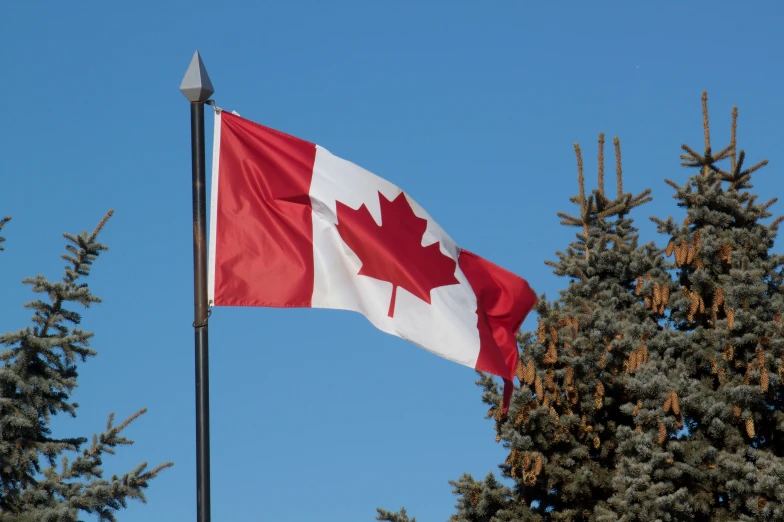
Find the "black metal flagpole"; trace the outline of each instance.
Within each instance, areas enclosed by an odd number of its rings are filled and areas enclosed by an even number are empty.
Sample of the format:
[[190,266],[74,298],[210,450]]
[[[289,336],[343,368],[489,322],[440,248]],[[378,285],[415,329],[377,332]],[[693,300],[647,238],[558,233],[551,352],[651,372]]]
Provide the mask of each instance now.
[[180,90],[190,102],[191,110],[192,176],[194,275],[194,314],[195,346],[196,426],[197,498],[197,522],[210,522],[210,456],[209,433],[209,372],[208,349],[208,321],[206,205],[204,104],[214,92],[211,82],[198,51],[196,51],[183,79]]

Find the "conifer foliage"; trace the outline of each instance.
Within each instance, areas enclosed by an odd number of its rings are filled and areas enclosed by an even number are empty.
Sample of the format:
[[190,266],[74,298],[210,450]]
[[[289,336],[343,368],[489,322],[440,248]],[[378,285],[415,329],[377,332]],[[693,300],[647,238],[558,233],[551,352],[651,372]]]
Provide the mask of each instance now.
[[[509,452],[500,469],[503,481],[490,474],[482,481],[466,475],[451,483],[457,500],[454,522],[562,520],[640,521],[669,520],[784,520],[784,256],[771,252],[781,217],[763,225],[775,200],[760,204],[751,192],[750,176],[767,162],[744,168],[745,153],[736,146],[737,110],[733,108],[730,145],[712,153],[706,96],[703,92],[704,153],[698,153],[684,144],[683,165],[698,171],[683,184],[665,180],[675,191],[675,201],[687,212],[684,223],[652,218],[667,239],[666,249],[651,243],[642,245],[629,213],[651,199],[648,189],[637,196],[624,192],[619,140],[615,138],[617,190],[611,198],[604,189],[604,135],[599,137],[598,188],[587,196],[581,149],[576,145],[579,194],[571,198],[580,211],[574,216],[559,212],[563,225],[577,227],[576,240],[551,263],[556,275],[568,278],[568,285],[553,302],[542,295],[537,304],[537,331],[520,335],[519,387],[507,416],[502,415],[500,391],[494,379],[483,374],[478,382],[496,427],[496,438]],[[398,521],[401,514],[379,510],[378,520]]]
[[[96,240],[111,215],[110,211],[92,233],[64,234],[68,244],[62,258],[68,263],[61,281],[50,281],[42,275],[24,280],[40,298],[26,304],[33,311],[32,324],[21,330],[0,335],[0,492],[0,521],[77,522],[84,513],[94,514],[101,521],[115,521],[115,512],[127,506],[128,499],[145,500],[144,491],[160,471],[172,465],[168,462],[148,470],[146,462],[122,475],[105,478],[102,466],[105,454],[113,454],[118,446],[133,444],[121,432],[147,410],[141,410],[117,425],[112,414],[103,433],[94,435],[89,446],[86,438],[73,437],[59,438],[53,436],[49,427],[52,417],[62,413],[75,416],[78,405],[70,399],[77,384],[78,364],[97,354],[88,344],[94,334],[80,329],[81,317],[73,305],[86,308],[100,302],[85,282],[94,262],[107,247]],[[0,228],[8,222],[8,217],[0,222]]]
[[751,175],[767,164],[767,159],[746,168],[745,152],[737,147],[737,108],[732,109],[730,143],[718,152],[713,153],[706,93],[702,96],[704,150],[701,154],[683,144],[682,165],[697,170],[684,184],[666,180],[675,191],[674,199],[687,212],[684,221],[653,219],[669,240],[665,255],[674,259],[676,290],[667,307],[668,330],[665,356],[678,363],[668,374],[669,387],[657,399],[663,403],[662,416],[673,417],[677,404],[687,432],[675,437],[669,431],[665,445],[673,445],[674,464],[679,470],[679,482],[690,491],[693,520],[784,520],[784,323],[780,317],[784,311],[784,256],[772,252],[781,217],[765,224],[776,198],[759,204],[750,184]]

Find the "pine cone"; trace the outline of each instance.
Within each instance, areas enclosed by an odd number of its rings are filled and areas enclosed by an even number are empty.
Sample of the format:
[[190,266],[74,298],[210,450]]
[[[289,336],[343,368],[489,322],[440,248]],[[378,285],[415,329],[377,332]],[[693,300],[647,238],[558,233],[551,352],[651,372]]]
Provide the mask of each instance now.
[[693,320],[695,314],[699,311],[700,305],[700,295],[696,292],[691,292],[690,295],[691,305],[690,303],[689,317],[689,321]]
[[687,249],[687,245],[685,241],[681,241],[674,249],[675,255],[676,265],[680,267],[685,264],[688,254]]
[[657,443],[661,444],[665,441],[667,434],[667,432],[666,427],[664,423],[660,423],[659,426]]
[[543,460],[541,455],[537,455],[535,463],[534,471],[534,475],[537,476],[540,474],[543,468]]
[[727,263],[731,263],[731,258],[732,248],[729,243],[724,243],[720,248],[719,252],[719,256],[721,260]]
[[637,416],[639,413],[642,407],[642,400],[638,400],[632,413],[633,416]]
[[755,438],[755,430],[754,423],[752,418],[748,418],[745,422],[746,431],[747,435],[751,438]]
[[525,373],[525,366],[522,361],[523,360],[518,360],[517,370],[516,371],[516,375],[519,381],[522,382],[524,381]]
[[674,249],[674,243],[672,239],[668,242],[665,253],[666,257],[670,257],[673,253]]
[[525,379],[526,384],[530,385],[533,384],[535,377],[535,367],[533,361],[529,360],[526,368]]
[[528,471],[530,469],[531,465],[531,459],[530,455],[526,453],[524,457],[523,463],[523,467],[524,471]]
[[745,385],[749,385],[751,381],[751,373],[753,369],[753,363],[750,363],[747,367],[747,369],[744,376],[743,384]]
[[569,365],[566,369],[565,374],[565,383],[566,385],[570,385],[573,383],[574,379],[574,368],[570,366]]
[[724,297],[725,299],[723,288],[719,286],[716,290],[714,298],[714,303],[713,305],[715,310],[718,311],[720,305],[721,306],[724,302]]
[[[662,305],[663,305],[667,305],[669,300],[669,287],[665,285],[664,285],[661,290],[661,297]],[[663,306],[662,306],[662,310],[663,310]]]
[[628,366],[628,369],[629,373],[633,373],[636,370],[637,366],[637,352],[633,351],[630,355]]
[[669,392],[663,406],[664,413],[668,413],[670,411],[672,404],[672,396]]
[[542,382],[542,380],[540,376],[536,376],[535,381],[535,392],[539,400],[542,401],[544,398],[544,392]]
[[756,353],[757,363],[758,365],[761,369],[765,367],[765,358],[764,353],[761,346],[756,347]]
[[686,216],[683,222],[684,227],[685,226],[688,226],[691,222],[690,217]]
[[646,309],[647,309],[651,308],[652,302],[650,297],[646,296],[644,298],[644,302]]
[[734,405],[733,408],[733,415],[736,419],[741,417],[741,410],[740,406],[736,405]]
[[503,408],[500,404],[495,407],[494,415],[494,419],[499,422],[502,420],[503,416]]
[[769,375],[767,369],[763,368],[762,371],[761,375],[760,380],[761,391],[764,393],[768,391],[769,385]]
[[547,390],[552,391],[555,389],[555,385],[552,374],[552,371],[548,371],[545,376],[544,383],[545,386]]
[[678,398],[677,393],[673,391],[672,393],[671,391],[672,401],[672,409],[674,414],[676,415],[680,415],[680,411]]
[[523,407],[519,409],[515,418],[515,427],[519,427],[520,424],[527,424],[530,419],[530,409],[528,405],[524,405]]
[[655,282],[653,286],[653,298],[652,303],[654,308],[658,309],[659,305],[661,302],[661,290],[658,282]]
[[725,379],[726,375],[726,372],[724,368],[720,368],[718,372],[718,377],[719,383],[723,383]]
[[477,488],[475,486],[473,489],[472,487],[472,492],[469,501],[472,506],[476,506],[478,502],[479,497],[479,493]]
[[638,360],[642,363],[647,363],[648,359],[648,351],[647,346],[648,345],[644,344],[640,347],[639,351],[640,353],[638,356]]
[[640,425],[636,425],[635,432],[639,434],[641,434],[643,433],[642,426]]
[[690,244],[687,248],[687,253],[686,264],[690,264],[693,262],[696,251],[696,246]]
[[597,449],[600,447],[600,440],[598,435],[594,435],[593,442],[593,446],[596,450]]
[[728,361],[732,361],[734,357],[734,352],[733,348],[731,344],[727,344],[722,354],[722,359]]
[[784,362],[783,362],[778,365],[777,371],[779,378],[780,383],[784,383]]
[[698,311],[700,314],[704,314],[705,308],[705,304],[703,299],[702,296],[699,296],[699,306]]
[[729,330],[732,331],[734,328],[735,314],[734,309],[730,308],[732,309],[727,310],[727,325]]
[[714,376],[717,372],[717,362],[715,358],[716,357],[711,357],[710,362],[711,370],[711,374],[714,374]]
[[551,341],[548,347],[548,349],[542,361],[545,364],[554,364],[557,362],[558,356],[555,343]]
[[558,341],[558,333],[557,329],[553,326],[549,326],[549,331],[552,342],[557,343]]

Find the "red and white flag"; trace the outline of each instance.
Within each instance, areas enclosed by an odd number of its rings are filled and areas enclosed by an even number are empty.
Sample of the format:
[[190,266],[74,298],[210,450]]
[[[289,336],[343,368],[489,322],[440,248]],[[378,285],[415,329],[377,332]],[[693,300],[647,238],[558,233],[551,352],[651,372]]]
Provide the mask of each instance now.
[[[402,338],[446,359],[499,376],[510,385],[518,366],[517,332],[537,298],[523,279],[458,246],[422,207],[396,186],[317,145],[258,124],[225,111],[216,112],[211,203],[209,297],[211,306],[305,307],[351,310],[363,314],[377,329]],[[507,385],[505,392],[506,403],[513,387]]]

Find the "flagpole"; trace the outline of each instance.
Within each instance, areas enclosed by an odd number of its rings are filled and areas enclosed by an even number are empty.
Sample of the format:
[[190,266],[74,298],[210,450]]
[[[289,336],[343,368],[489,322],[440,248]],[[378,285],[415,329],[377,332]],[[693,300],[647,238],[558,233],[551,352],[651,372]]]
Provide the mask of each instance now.
[[180,91],[190,101],[191,113],[192,184],[193,221],[194,289],[195,370],[197,505],[197,522],[210,522],[210,456],[209,433],[209,393],[208,322],[206,206],[204,104],[214,92],[212,85],[198,51],[196,51],[182,81]]

